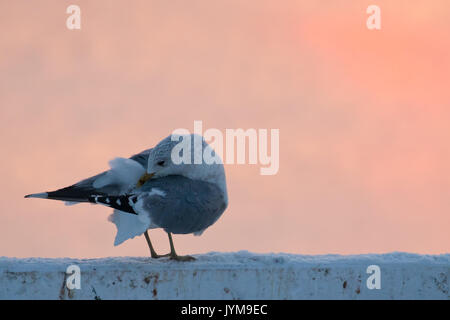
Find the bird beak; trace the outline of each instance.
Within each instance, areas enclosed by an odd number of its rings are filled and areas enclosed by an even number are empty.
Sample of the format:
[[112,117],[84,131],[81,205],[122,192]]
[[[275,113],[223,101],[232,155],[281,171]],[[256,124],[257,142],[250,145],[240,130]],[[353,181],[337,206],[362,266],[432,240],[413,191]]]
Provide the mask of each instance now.
[[145,184],[145,183],[155,175],[155,173],[146,173],[142,175],[137,183],[136,187],[138,187],[138,188]]

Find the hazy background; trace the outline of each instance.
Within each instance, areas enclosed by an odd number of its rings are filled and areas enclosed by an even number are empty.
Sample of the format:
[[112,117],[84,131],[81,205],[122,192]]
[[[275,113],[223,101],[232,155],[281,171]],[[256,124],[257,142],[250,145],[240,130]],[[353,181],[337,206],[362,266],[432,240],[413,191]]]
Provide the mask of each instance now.
[[[280,128],[280,170],[276,176],[261,176],[256,165],[226,165],[230,204],[221,219],[200,237],[176,236],[174,240],[179,253],[245,250],[260,252],[323,253],[357,253],[399,251],[426,253],[449,252],[450,244],[450,75],[450,4],[447,0],[369,1],[218,1],[12,1],[0,0],[0,176],[0,256],[97,257],[116,255],[149,255],[143,236],[114,248],[115,226],[106,220],[112,209],[86,204],[68,207],[61,202],[22,198],[25,194],[60,188],[107,169],[107,161],[117,156],[128,156],[154,145],[177,128],[193,129],[193,120],[202,120],[205,128]],[[371,3],[381,6],[382,31],[371,31],[366,28],[366,9]],[[66,9],[71,3],[81,6],[82,30],[68,30]],[[152,231],[153,239],[160,252],[168,250],[167,236],[161,231]]]

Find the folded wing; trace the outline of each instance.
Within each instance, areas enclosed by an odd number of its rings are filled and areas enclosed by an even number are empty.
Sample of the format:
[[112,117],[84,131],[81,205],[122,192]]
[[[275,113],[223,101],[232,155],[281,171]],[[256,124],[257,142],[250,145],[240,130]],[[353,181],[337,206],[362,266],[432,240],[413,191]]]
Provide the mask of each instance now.
[[141,175],[145,173],[147,166],[148,156],[152,149],[148,149],[129,158],[115,158],[109,162],[111,169],[81,181],[73,185],[53,191],[27,195],[26,198],[42,198],[65,201],[70,203],[89,202],[93,202],[94,196],[117,196],[128,192],[134,188]]

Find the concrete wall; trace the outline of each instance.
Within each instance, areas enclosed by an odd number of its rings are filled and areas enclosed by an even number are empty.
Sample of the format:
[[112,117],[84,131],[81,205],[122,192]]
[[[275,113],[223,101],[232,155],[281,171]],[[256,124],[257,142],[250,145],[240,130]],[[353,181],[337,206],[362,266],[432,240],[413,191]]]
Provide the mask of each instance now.
[[[0,258],[0,299],[449,299],[450,255],[428,256],[400,253],[373,255],[340,256],[336,255],[312,256],[281,254],[254,254],[246,252],[236,253],[211,253],[197,256],[197,262],[177,262],[164,259],[157,260],[130,257],[83,260],[71,259],[50,259],[32,258],[28,259]],[[67,266],[76,265],[80,268],[80,279],[81,289],[68,289],[66,283],[70,275],[66,274]],[[370,290],[367,286],[367,279],[372,275],[367,273],[367,268],[372,265],[380,267],[380,288]]]

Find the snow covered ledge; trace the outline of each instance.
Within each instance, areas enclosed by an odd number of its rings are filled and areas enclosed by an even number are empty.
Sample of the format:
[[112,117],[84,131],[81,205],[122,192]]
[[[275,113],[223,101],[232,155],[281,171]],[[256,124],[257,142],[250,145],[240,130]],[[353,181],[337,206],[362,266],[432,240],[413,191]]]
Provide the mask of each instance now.
[[[176,262],[165,259],[152,260],[148,258],[126,257],[82,260],[70,259],[52,259],[30,258],[26,259],[0,258],[0,299],[449,299],[450,254],[432,256],[401,253],[344,256],[334,255],[311,256],[284,254],[255,254],[247,252],[235,253],[210,253],[196,256],[197,262]],[[66,283],[77,284],[72,274],[66,274],[67,268],[72,265],[80,267],[80,279],[81,289],[68,289]]]

